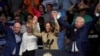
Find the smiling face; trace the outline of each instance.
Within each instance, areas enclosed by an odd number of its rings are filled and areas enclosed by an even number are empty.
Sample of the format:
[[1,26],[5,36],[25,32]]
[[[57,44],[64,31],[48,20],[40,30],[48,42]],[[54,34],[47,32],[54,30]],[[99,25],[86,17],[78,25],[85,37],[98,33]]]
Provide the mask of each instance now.
[[26,26],[27,31],[28,33],[32,33],[32,24],[31,23],[27,23]]
[[47,12],[49,12],[53,10],[53,8],[52,4],[47,4],[46,9],[47,7]]
[[15,34],[18,34],[20,32],[21,28],[21,24],[20,23],[16,23],[15,22],[14,27],[13,29]]
[[44,11],[43,5],[39,5],[39,11]]
[[46,32],[51,32],[52,28],[52,24],[49,22],[48,21],[45,25]]
[[77,17],[75,22],[75,26],[76,28],[80,28],[84,25],[85,21],[84,23],[84,18],[82,17]]

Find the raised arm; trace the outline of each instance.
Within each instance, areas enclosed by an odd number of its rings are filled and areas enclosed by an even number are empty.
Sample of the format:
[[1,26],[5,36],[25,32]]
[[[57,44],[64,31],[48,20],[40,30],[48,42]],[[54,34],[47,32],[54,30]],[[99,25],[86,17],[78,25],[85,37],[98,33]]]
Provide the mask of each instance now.
[[34,31],[33,30],[33,35],[37,36],[38,37],[42,37],[42,33],[41,33]]
[[33,35],[37,36],[38,37],[42,37],[42,33],[40,33],[40,30],[38,20],[37,16],[34,16],[32,22],[30,21],[32,24],[33,31]]
[[37,31],[37,27],[33,27],[33,35],[37,36],[38,37],[42,37],[42,33],[41,33]]
[[52,15],[54,19],[54,29],[55,27],[54,33],[59,33],[60,28],[57,18],[57,13],[58,15],[57,11],[52,11]]
[[67,22],[62,19],[64,18],[59,18],[58,20],[62,26],[63,26],[68,29],[71,29],[73,27],[67,23]]

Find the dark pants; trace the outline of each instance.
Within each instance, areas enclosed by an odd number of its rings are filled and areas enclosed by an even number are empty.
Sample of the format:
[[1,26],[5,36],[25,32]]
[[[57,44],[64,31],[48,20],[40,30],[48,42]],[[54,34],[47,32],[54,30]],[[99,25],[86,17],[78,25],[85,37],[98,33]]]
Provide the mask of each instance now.
[[69,56],[85,56],[85,54],[83,53],[75,53],[71,52],[70,51]]
[[22,54],[22,56],[35,56],[35,50],[31,50],[33,51],[27,51]]

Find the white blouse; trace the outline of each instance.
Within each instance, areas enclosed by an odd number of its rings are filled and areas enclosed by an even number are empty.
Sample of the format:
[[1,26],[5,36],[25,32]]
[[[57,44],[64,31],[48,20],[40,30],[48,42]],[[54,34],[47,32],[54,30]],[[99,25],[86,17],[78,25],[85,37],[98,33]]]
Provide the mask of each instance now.
[[30,51],[32,50],[36,50],[38,48],[37,45],[37,37],[36,37],[33,35],[28,35],[26,31],[23,35],[22,40],[22,42],[20,48],[19,55],[23,55],[21,54],[27,50]]

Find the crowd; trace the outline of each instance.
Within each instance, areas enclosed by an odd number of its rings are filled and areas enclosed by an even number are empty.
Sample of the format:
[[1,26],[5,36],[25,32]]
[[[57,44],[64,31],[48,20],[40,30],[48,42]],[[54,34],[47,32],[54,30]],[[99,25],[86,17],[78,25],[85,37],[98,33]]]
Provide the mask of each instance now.
[[47,50],[59,50],[63,52],[69,53],[69,54],[65,56],[99,56],[100,54],[100,37],[100,1],[98,0],[0,0],[0,56],[33,56],[35,55],[35,51],[39,49],[39,45],[42,45],[42,49]]

